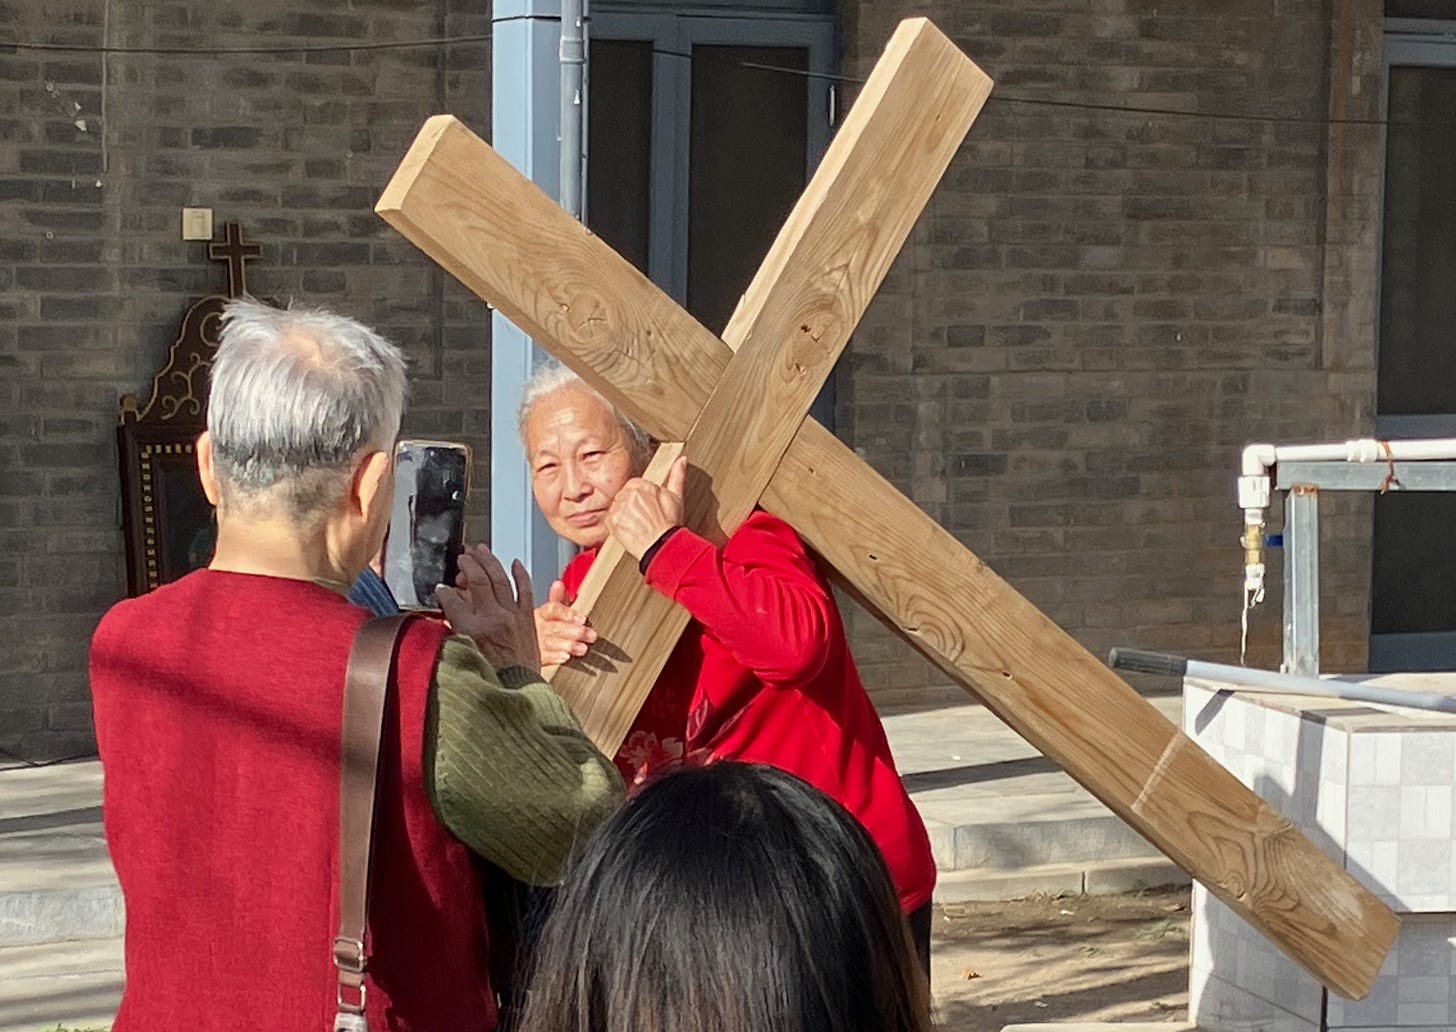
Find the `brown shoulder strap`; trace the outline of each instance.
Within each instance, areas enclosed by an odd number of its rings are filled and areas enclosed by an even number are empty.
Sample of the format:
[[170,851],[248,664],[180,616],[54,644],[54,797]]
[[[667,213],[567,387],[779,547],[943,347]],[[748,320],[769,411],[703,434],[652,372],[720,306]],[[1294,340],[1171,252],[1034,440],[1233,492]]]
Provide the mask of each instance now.
[[395,653],[405,625],[414,614],[370,619],[359,628],[349,657],[344,690],[339,808],[340,822],[339,886],[340,926],[332,947],[338,978],[336,1027],[350,1026],[349,1016],[364,1014],[366,961],[364,940],[367,926],[370,860],[377,777],[384,712]]

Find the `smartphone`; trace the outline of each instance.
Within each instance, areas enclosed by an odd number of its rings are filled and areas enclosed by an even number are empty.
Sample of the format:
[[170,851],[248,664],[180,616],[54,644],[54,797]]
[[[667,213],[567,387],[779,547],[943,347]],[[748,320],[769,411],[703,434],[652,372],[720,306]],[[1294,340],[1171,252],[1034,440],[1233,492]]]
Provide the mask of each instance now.
[[464,516],[470,488],[471,451],[468,445],[452,442],[408,439],[399,441],[395,454],[395,485],[388,536],[384,551],[384,579],[402,610],[439,609],[434,588],[439,584],[454,585],[464,538]]

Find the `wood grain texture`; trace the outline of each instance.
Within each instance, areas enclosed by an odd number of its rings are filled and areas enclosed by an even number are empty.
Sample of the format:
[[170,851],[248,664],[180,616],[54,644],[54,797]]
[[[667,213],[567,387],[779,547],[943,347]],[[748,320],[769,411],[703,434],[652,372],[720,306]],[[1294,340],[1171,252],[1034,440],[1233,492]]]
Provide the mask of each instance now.
[[[1331,989],[1353,998],[1367,993],[1395,934],[1397,920],[1387,907],[1172,726],[1161,714],[816,423],[803,421],[763,497],[764,506],[792,523],[882,619],[1190,873]],[[733,350],[702,327],[458,123],[431,119],[378,207],[390,223],[593,384],[661,440],[685,438],[728,366]]]
[[1001,718],[1323,983],[1351,999],[1367,994],[1399,925],[1389,908],[1162,716],[1156,709],[818,424],[805,422],[761,502],[787,521],[884,623],[978,697]]
[[[613,536],[606,541],[583,582],[573,609],[587,615],[599,636],[587,655],[543,671],[553,688],[568,702],[589,737],[605,755],[615,758],[646,697],[640,683],[644,683],[649,691],[691,617],[684,609],[646,584],[635,560]],[[683,452],[682,443],[666,443],[659,447],[643,476],[655,484],[662,484],[673,461]],[[635,682],[628,675],[636,672]]]
[[[934,188],[990,92],[991,80],[923,18],[902,23],[735,311],[722,340],[736,352],[696,420],[685,446],[693,470],[685,498],[685,525],[720,545],[748,517]],[[589,737],[609,756],[615,755],[677,641],[667,629],[648,631],[666,620],[679,632],[685,625],[671,602],[646,585],[632,556],[618,549],[600,554],[590,573],[602,575],[608,594],[587,608],[600,643],[554,683],[571,703]],[[576,669],[596,663],[591,675]],[[596,654],[609,648],[611,662]]]
[[573,218],[457,119],[442,115],[428,119],[375,207],[386,221],[469,288],[619,405],[626,415],[661,441],[683,441],[731,358],[731,351],[623,258]]

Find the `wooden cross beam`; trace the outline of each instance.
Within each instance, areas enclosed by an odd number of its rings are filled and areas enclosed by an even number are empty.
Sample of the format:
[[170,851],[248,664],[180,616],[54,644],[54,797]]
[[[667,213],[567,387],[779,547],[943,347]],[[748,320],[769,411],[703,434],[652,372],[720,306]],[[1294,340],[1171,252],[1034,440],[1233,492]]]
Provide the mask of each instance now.
[[[691,525],[722,536],[757,501],[791,524],[870,610],[1327,986],[1351,998],[1367,994],[1396,932],[1397,919],[1382,903],[1072,639],[817,423],[803,419],[803,405],[848,337],[990,85],[927,21],[904,22],[723,336],[715,337],[455,120],[441,115],[428,121],[376,207],[387,221],[663,441],[685,440],[688,455],[714,468],[688,484]],[[682,625],[650,621],[622,604],[659,606],[625,577],[606,547],[593,566],[603,570],[593,623],[608,648],[561,669],[554,681],[609,748],[636,711],[609,668],[644,675],[671,648]],[[629,638],[632,625],[652,623],[644,642]]]
[[[991,89],[991,80],[926,21],[917,21],[895,35],[727,325],[722,340],[736,352],[692,426],[684,445],[693,478],[686,497],[685,524],[721,545],[757,505],[800,424]],[[552,686],[567,699],[603,752],[615,756],[689,618],[685,611],[646,584],[634,559],[617,546],[597,556],[573,607],[591,615],[600,638],[611,646],[613,678],[604,680],[599,662],[570,662],[552,674]]]

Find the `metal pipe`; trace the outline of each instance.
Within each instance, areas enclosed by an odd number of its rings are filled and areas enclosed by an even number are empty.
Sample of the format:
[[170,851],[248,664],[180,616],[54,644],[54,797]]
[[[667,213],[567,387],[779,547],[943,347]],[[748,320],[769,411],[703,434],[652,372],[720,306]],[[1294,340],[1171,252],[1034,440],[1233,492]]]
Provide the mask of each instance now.
[[1178,677],[1190,677],[1235,685],[1243,689],[1285,694],[1339,698],[1344,700],[1427,710],[1456,714],[1456,697],[1444,693],[1411,691],[1332,679],[1308,677],[1251,668],[1192,660],[1170,654],[1123,648],[1112,648],[1108,665],[1115,669]]
[[1247,444],[1242,453],[1238,492],[1239,506],[1244,512],[1244,532],[1240,539],[1244,554],[1245,579],[1244,583],[1245,613],[1263,599],[1265,570],[1263,546],[1265,514],[1271,500],[1270,468],[1281,462],[1316,462],[1385,463],[1456,459],[1456,439],[1429,439],[1384,441],[1368,438],[1335,443],[1278,446],[1267,443]]
[[559,52],[561,68],[560,127],[560,174],[559,203],[569,213],[580,220],[584,210],[583,170],[584,160],[586,68],[587,60],[586,21],[586,0],[561,0],[561,39]]
[[1284,581],[1283,673],[1311,678],[1319,674],[1319,535],[1318,490],[1305,486],[1297,486],[1286,494],[1284,533],[1285,544],[1283,569]]
[[[587,66],[587,0],[561,0],[560,36],[559,175],[558,200],[562,208],[579,221],[585,221],[585,173]],[[557,538],[558,569],[566,567],[576,553],[576,547],[564,538]]]

